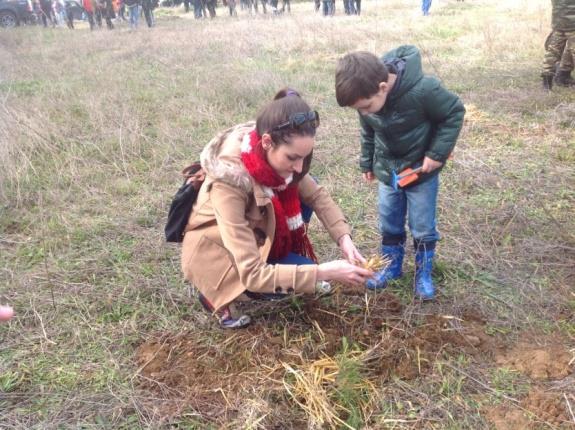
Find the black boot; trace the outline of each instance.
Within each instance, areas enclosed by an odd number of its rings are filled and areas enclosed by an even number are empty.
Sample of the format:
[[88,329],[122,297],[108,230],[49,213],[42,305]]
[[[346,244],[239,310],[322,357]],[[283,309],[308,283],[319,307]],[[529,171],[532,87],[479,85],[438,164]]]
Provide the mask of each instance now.
[[569,71],[563,71],[559,70],[556,74],[554,80],[555,84],[559,86],[566,87],[572,86],[575,85],[575,80],[573,80]]
[[553,81],[553,75],[544,75],[542,76],[543,82],[543,89],[547,91],[549,91],[552,89]]

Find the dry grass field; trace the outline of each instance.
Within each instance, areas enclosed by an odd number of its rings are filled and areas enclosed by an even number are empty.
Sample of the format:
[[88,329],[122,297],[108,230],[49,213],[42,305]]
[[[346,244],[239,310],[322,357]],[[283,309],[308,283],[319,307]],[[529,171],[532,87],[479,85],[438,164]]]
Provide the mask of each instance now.
[[[430,18],[421,17],[415,0],[364,0],[362,16],[347,17],[339,0],[335,18],[316,16],[311,2],[292,4],[292,13],[277,17],[246,14],[231,19],[221,6],[215,20],[196,21],[178,9],[157,9],[157,27],[91,31],[81,22],[76,30],[24,27],[0,33],[0,304],[10,303],[18,313],[12,321],[0,325],[0,427],[4,429],[490,429],[575,429],[575,89],[562,88],[543,93],[538,75],[551,16],[549,0],[441,0],[433,4]],[[247,307],[256,321],[248,330],[223,333],[197,303],[193,287],[185,283],[180,272],[178,247],[164,243],[163,230],[167,207],[180,182],[179,172],[218,130],[253,117],[260,106],[285,84],[300,90],[322,117],[312,172],[328,188],[353,224],[355,240],[366,256],[377,252],[376,189],[359,181],[357,114],[337,107],[334,92],[335,60],[348,51],[361,49],[378,53],[407,42],[421,48],[425,72],[436,75],[464,100],[468,112],[453,160],[443,172],[438,216],[442,235],[435,274],[440,296],[434,303],[420,303],[412,297],[413,255],[409,250],[406,276],[381,294],[337,294],[328,298],[308,300],[298,297],[279,304]],[[311,232],[319,258],[325,262],[339,253],[316,221]]]

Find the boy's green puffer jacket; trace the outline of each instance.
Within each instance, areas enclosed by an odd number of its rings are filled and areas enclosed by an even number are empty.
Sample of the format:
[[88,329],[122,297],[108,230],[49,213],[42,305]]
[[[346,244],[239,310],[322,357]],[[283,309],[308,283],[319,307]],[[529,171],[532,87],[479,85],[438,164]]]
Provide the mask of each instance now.
[[[389,185],[392,170],[399,172],[423,160],[425,156],[437,161],[445,162],[453,149],[462,126],[465,109],[459,98],[454,94],[444,89],[436,78],[423,75],[419,50],[415,46],[405,45],[389,52],[383,56],[382,61],[387,64],[404,61],[404,68],[398,86],[390,92],[382,110],[374,114],[360,115],[361,131],[361,148],[360,167],[363,172],[371,171],[381,181]],[[437,169],[429,177],[438,173],[442,169]]]

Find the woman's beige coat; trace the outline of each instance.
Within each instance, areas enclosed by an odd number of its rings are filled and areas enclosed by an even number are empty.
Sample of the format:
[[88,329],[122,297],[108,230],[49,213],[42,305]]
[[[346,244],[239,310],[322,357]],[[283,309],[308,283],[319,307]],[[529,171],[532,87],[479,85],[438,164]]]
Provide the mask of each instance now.
[[[275,235],[275,217],[272,203],[261,185],[255,182],[245,169],[240,158],[240,146],[244,135],[253,129],[255,123],[251,122],[230,129],[214,138],[202,151],[201,164],[206,173],[206,178],[190,216],[183,242],[181,263],[185,277],[198,288],[207,299],[218,309],[234,300],[246,290],[267,293],[313,293],[317,280],[317,265],[271,265],[266,263]],[[312,208],[335,242],[342,236],[350,233],[350,229],[342,213],[324,188],[319,185],[307,174],[299,183],[300,199]]]

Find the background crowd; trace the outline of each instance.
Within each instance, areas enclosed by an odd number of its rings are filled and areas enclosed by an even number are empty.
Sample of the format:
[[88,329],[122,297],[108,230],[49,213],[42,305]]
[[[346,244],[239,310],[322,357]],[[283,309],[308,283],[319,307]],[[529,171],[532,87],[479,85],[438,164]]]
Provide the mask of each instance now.
[[81,0],[77,1],[73,0],[34,0],[33,7],[35,14],[42,23],[44,27],[60,25],[66,25],[70,29],[74,29],[74,20],[84,20],[88,22],[92,31],[96,26],[102,28],[105,21],[106,27],[110,30],[114,29],[114,22],[129,22],[131,28],[138,28],[140,16],[144,16],[148,28],[155,26],[154,9],[158,7],[158,0]]
[[[154,11],[159,5],[159,0],[33,0],[32,4],[35,15],[44,27],[66,26],[70,29],[74,29],[74,21],[80,20],[88,22],[91,30],[97,27],[102,28],[104,23],[109,30],[114,29],[114,22],[129,22],[131,28],[138,28],[140,17],[144,17],[148,27],[153,27],[155,23]],[[281,0],[281,6],[279,0],[222,0],[222,6],[228,9],[230,16],[237,16],[237,8],[251,13],[270,13],[276,15],[292,12],[290,0]],[[182,4],[186,13],[193,12],[195,19],[215,18],[219,0],[183,0]],[[314,0],[315,11],[326,16],[334,16],[336,11],[336,0]],[[343,10],[346,15],[359,15],[361,11],[361,0],[343,0]],[[180,3],[166,0],[169,5],[177,5]]]

